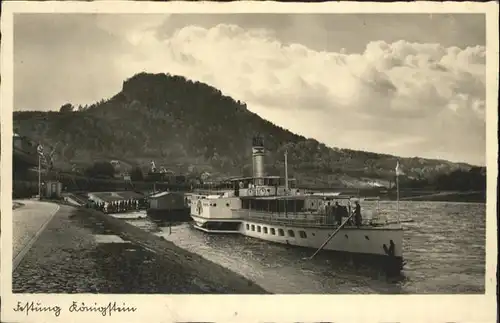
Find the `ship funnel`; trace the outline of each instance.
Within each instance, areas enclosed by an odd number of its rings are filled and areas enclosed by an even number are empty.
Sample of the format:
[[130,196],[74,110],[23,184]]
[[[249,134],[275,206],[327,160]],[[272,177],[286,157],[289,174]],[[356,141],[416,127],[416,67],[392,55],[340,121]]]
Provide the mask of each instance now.
[[252,148],[253,170],[253,177],[256,178],[260,178],[265,176],[264,171],[264,162],[265,150],[263,140],[260,136],[255,136],[252,141]]

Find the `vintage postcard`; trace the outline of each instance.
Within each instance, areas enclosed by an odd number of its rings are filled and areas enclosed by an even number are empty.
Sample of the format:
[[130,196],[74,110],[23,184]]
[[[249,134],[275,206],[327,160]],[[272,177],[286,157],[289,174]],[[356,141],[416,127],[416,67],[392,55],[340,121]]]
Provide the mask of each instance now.
[[169,2],[108,2],[8,2],[3,5],[1,24],[1,308],[2,322],[108,321],[137,322],[494,322],[497,259],[496,187],[497,183],[498,3],[381,3]]

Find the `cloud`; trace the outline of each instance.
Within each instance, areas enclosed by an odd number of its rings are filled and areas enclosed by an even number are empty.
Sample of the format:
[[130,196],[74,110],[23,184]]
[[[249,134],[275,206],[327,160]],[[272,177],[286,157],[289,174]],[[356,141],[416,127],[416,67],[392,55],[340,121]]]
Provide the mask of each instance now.
[[[234,25],[221,24],[210,28],[190,26],[179,29],[167,38],[159,38],[151,31],[134,40],[135,49],[134,54],[122,58],[128,74],[141,70],[179,74],[211,84],[237,99],[247,102],[249,109],[258,112],[264,117],[304,135],[314,137],[332,146],[341,146],[409,155],[424,155],[458,160],[478,156],[476,162],[484,158],[485,150],[479,143],[484,143],[485,131],[485,48],[481,46],[463,48],[451,47],[445,48],[438,44],[411,43],[403,40],[391,43],[377,41],[369,42],[363,52],[352,54],[338,52],[316,51],[299,44],[283,44],[272,33],[262,29],[244,29]],[[451,151],[458,141],[470,146]],[[365,136],[352,136],[357,131]],[[468,140],[461,140],[465,133]],[[379,133],[369,136],[370,131]],[[292,115],[299,119],[291,121]],[[344,138],[346,133],[352,140]]]

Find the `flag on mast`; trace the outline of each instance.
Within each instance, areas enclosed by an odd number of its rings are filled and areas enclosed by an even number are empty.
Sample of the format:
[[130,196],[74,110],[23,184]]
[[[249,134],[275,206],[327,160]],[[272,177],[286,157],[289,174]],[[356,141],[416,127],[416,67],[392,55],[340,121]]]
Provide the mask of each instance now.
[[43,147],[40,143],[37,147],[37,153],[42,157],[44,156],[43,151]]

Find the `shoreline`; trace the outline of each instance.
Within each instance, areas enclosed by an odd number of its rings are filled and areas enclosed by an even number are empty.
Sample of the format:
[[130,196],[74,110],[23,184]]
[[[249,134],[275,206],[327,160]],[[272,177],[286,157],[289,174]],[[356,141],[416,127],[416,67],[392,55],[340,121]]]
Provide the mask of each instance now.
[[[434,202],[438,202],[461,203],[479,203],[486,204],[486,192],[479,192],[475,191],[467,192],[459,192],[441,191],[437,191],[437,192],[426,194],[414,196],[406,196],[400,197],[400,201],[411,201]],[[391,201],[397,201],[393,198],[390,198]]]

